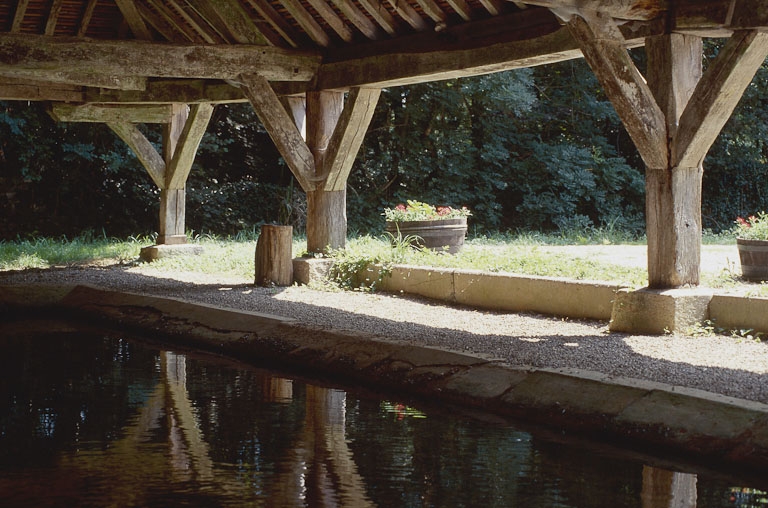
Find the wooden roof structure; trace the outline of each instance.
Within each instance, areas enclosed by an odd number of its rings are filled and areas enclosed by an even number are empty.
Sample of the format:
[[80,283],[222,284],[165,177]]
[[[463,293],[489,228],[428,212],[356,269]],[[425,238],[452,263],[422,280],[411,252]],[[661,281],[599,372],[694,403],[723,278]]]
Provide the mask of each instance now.
[[[646,202],[650,286],[660,288],[698,284],[701,230],[701,184],[703,158],[768,53],[768,0],[0,0],[0,99],[52,101],[51,115],[57,120],[104,122],[132,147],[161,191],[160,244],[184,240],[184,186],[198,145],[216,103],[249,101],[308,197],[308,250],[315,252],[343,246],[346,236],[346,181],[382,88],[507,70],[584,57],[600,81],[646,165]],[[134,125],[145,121],[166,124],[164,154],[158,153]],[[702,37],[728,38],[705,72],[702,67]],[[648,62],[644,77],[626,50],[645,45]]]
[[701,1],[623,0],[59,0],[0,0],[0,98],[78,102],[245,101],[235,86],[239,75],[250,71],[266,77],[280,94],[299,94],[308,90],[346,90],[354,86],[385,87],[485,73],[581,57],[580,46],[564,24],[570,15],[584,8],[615,20],[628,46],[642,45],[647,36],[671,32],[725,37],[734,31],[768,26],[765,2],[728,0]]

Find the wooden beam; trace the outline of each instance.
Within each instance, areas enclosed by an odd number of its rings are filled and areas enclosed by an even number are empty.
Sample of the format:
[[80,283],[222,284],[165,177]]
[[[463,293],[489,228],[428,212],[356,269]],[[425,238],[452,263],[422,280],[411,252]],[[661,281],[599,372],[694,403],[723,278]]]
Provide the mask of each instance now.
[[84,37],[87,33],[88,28],[90,24],[96,6],[99,0],[89,0],[83,12],[82,18],[79,25],[77,33],[77,37]]
[[202,80],[162,80],[148,82],[145,91],[121,91],[96,88],[88,88],[85,92],[85,99],[77,102],[83,102],[107,104],[166,104],[176,102],[181,102],[187,104],[206,102],[215,104],[220,103],[238,103],[249,102],[241,89],[229,84]]
[[447,0],[447,3],[458,13],[460,17],[466,21],[470,21],[473,17],[472,10],[471,6],[464,0]]
[[296,32],[276,10],[265,0],[246,0],[270,25],[289,45],[295,48],[299,46],[300,38]]
[[394,8],[398,15],[412,27],[415,31],[425,31],[428,27],[426,23],[416,10],[411,7],[406,1],[396,0],[388,0],[390,5]]
[[483,6],[491,15],[496,16],[500,15],[503,11],[504,6],[501,0],[479,0]]
[[253,22],[246,11],[244,10],[239,1],[233,0],[208,0],[211,9],[227,29],[235,42],[243,44],[268,45],[270,43]]
[[344,22],[328,4],[325,0],[307,0],[308,2],[316,11],[337,34],[341,39],[348,43],[352,42],[354,37],[352,31],[348,28]]
[[142,77],[126,76],[100,75],[74,73],[62,71],[58,72],[38,72],[26,70],[18,71],[11,71],[4,69],[0,65],[0,80],[14,79],[17,80],[28,80],[38,82],[43,82],[56,83],[60,85],[69,85],[95,87],[120,90],[144,90],[146,87],[146,79]]
[[391,35],[397,34],[397,23],[394,18],[384,6],[382,2],[371,0],[359,0],[364,9],[365,9],[384,31]]
[[87,104],[79,105],[60,103],[53,103],[50,109],[50,113],[54,120],[61,122],[117,123],[168,123],[173,115],[171,104],[161,105],[132,105],[128,106]]
[[199,35],[192,27],[184,23],[182,19],[170,9],[162,2],[158,0],[146,0],[155,10],[151,10],[147,5],[139,4],[137,6],[143,18],[159,33],[168,41],[182,43],[187,42],[200,43],[207,42],[204,38]]
[[226,38],[222,36],[210,27],[210,26],[188,3],[177,0],[166,0],[170,9],[177,13],[203,41],[209,44],[219,44],[227,42]]
[[625,20],[649,20],[661,16],[668,8],[669,0],[524,0],[524,4],[546,7],[570,15],[574,13],[587,11],[600,12],[609,17]]
[[244,84],[244,93],[253,106],[260,120],[302,188],[305,192],[314,189],[317,185],[312,181],[315,171],[314,157],[295,125],[266,79],[259,75],[242,75],[239,80]]
[[361,146],[371,120],[373,116],[380,93],[380,89],[362,88],[354,88],[350,92],[340,118],[335,128],[326,153],[323,172],[325,176],[324,191],[338,191],[346,189],[348,177],[355,159]]
[[298,0],[281,0],[281,3],[315,43],[323,47],[330,46],[331,42],[330,38],[315,20],[311,14],[304,8]]
[[701,164],[706,154],[730,116],[747,87],[768,55],[768,34],[755,31],[741,31],[733,34],[708,68],[699,83],[680,120],[680,124],[672,146],[673,165],[683,167],[695,167]]
[[667,130],[665,118],[644,78],[637,69],[626,50],[623,36],[611,18],[607,18],[596,13],[589,21],[578,15],[572,17],[567,25],[573,36],[579,43],[585,58],[598,79],[635,144],[646,165],[650,168],[668,168]]
[[192,106],[175,150],[170,164],[167,168],[167,188],[171,189],[184,187],[195,157],[199,145],[206,130],[214,109],[211,104],[201,103]]
[[136,39],[147,40],[152,40],[152,34],[144,22],[134,0],[115,0],[115,2]]
[[369,39],[374,40],[380,39],[383,35],[383,33],[378,26],[367,17],[354,3],[347,0],[332,0],[335,6],[344,13],[344,14],[355,27]]
[[425,14],[430,17],[433,21],[439,25],[444,25],[447,20],[447,16],[445,12],[436,4],[434,0],[416,0],[421,7]]
[[23,21],[29,4],[29,0],[20,0],[16,2],[16,8],[11,26],[11,33],[19,33],[21,30]]
[[48,16],[45,29],[44,34],[48,36],[52,36],[55,34],[55,30],[59,15],[63,4],[63,0],[54,0],[49,10]]
[[149,141],[138,129],[135,125],[125,122],[107,124],[133,151],[136,156],[148,172],[154,183],[161,189],[165,189],[165,162],[162,157],[155,148]]
[[481,27],[490,24],[498,26],[499,32],[492,31],[486,40],[476,36],[483,31],[475,29],[474,41],[468,44],[466,39],[472,39],[474,34],[465,32],[467,28],[460,26],[450,27],[439,34],[430,31],[419,36],[375,43],[379,51],[361,55],[360,49],[354,54],[345,50],[329,51],[326,62],[320,66],[315,88],[322,90],[347,89],[353,87],[381,88],[477,75],[556,62],[581,57],[582,53],[569,31],[558,23],[554,16],[543,23],[540,18],[531,26],[513,24],[508,17],[502,16],[477,23]]
[[82,87],[65,85],[46,82],[37,82],[28,80],[5,79],[0,77],[0,100],[39,101],[54,101],[83,102],[85,97]]
[[269,80],[282,81],[308,81],[313,78],[320,63],[320,55],[314,52],[287,50],[273,47],[242,45],[193,45],[161,44],[132,41],[81,40],[73,38],[11,35],[0,35],[0,73],[11,76],[20,71],[31,71],[42,76],[53,72],[88,73],[96,71],[103,75],[217,79],[234,79],[242,73],[260,74]]

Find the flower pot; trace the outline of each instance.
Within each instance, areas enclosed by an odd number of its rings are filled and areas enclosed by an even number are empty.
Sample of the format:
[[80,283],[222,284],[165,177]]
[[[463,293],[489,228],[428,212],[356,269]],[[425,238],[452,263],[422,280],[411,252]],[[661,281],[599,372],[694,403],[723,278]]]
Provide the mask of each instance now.
[[743,278],[752,281],[768,281],[768,240],[750,240],[737,238],[737,247],[740,259]]
[[453,254],[457,253],[463,245],[467,230],[467,220],[465,216],[461,218],[436,220],[393,222],[386,222],[386,231],[393,236],[393,243],[400,238],[404,239],[409,236],[417,238],[413,244],[420,247],[424,247],[438,251],[443,251]]

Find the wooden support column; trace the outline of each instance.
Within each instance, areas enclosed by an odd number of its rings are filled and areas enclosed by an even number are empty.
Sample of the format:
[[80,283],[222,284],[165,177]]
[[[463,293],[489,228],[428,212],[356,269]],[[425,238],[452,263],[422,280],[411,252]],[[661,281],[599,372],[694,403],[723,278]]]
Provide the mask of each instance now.
[[163,134],[163,157],[166,169],[165,174],[165,185],[161,190],[159,220],[159,227],[157,243],[170,245],[186,243],[185,226],[185,178],[180,187],[179,183],[171,187],[171,173],[168,169],[171,165],[176,149],[189,113],[188,107],[184,104],[174,104],[174,111],[170,121],[164,125]]
[[647,44],[649,79],[647,84],[628,55],[623,37],[612,17],[586,11],[571,17],[568,26],[593,71],[603,87],[646,164],[646,194],[649,288],[670,288],[699,284],[700,270],[702,163],[706,153],[730,115],[753,76],[768,54],[768,35],[755,31],[735,32],[703,75],[701,70],[702,44],[698,37],[669,34],[649,38]]
[[[307,248],[309,252],[325,252],[330,249],[336,249],[345,247],[347,228],[346,203],[346,182],[342,189],[326,190],[324,185],[319,185],[314,189],[307,192]],[[325,166],[329,144],[344,107],[344,97],[342,92],[308,92],[306,113],[307,123],[307,143],[314,157],[315,167],[315,178],[321,182],[325,180],[322,170]]]
[[[646,230],[648,246],[648,264],[649,286],[661,288],[674,287],[686,284],[698,284],[700,278],[701,222],[701,192],[703,168],[701,159],[688,167],[680,167],[671,157],[667,167],[646,167]],[[648,38],[645,42],[648,61],[648,83],[666,120],[668,154],[677,134],[679,120],[702,75],[702,63],[703,45],[700,37],[670,34]]]
[[[158,244],[182,244],[186,242],[185,229],[185,184],[193,163],[196,152],[213,112],[213,106],[208,103],[198,103],[189,108],[184,104],[173,104],[170,108],[170,114],[161,121],[164,125],[163,142],[163,155],[161,156],[153,146],[134,124],[124,119],[138,120],[138,118],[119,110],[119,116],[108,110],[88,109],[90,121],[103,115],[102,120],[122,139],[126,142],[147,170],[150,176],[161,191],[161,195]],[[54,113],[68,111],[66,108],[54,109]]]
[[[349,173],[372,117],[380,93],[380,89],[353,88],[345,100],[342,92],[307,92],[305,115],[301,110],[303,105],[301,101],[291,100],[287,101],[289,113],[266,79],[258,75],[243,75],[238,79],[243,85],[243,90],[267,131],[307,196],[308,206],[307,229],[308,251],[322,253],[329,249],[344,248],[346,240],[346,185]],[[299,130],[306,121],[306,141]]]

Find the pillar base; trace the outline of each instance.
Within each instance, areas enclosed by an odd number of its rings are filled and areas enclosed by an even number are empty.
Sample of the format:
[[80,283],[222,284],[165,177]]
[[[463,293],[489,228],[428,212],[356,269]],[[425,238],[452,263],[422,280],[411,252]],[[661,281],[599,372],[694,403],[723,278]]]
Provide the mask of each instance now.
[[140,259],[146,262],[150,262],[154,260],[166,257],[184,255],[200,255],[203,251],[203,246],[192,244],[161,244],[143,247],[140,252]]
[[294,282],[305,285],[322,280],[327,279],[334,260],[326,258],[297,258],[293,259]]
[[645,288],[638,290],[621,289],[616,294],[609,326],[610,331],[645,334],[658,334],[684,332],[694,326],[703,324],[709,317],[709,305],[714,295],[711,291],[698,288],[655,290]]

